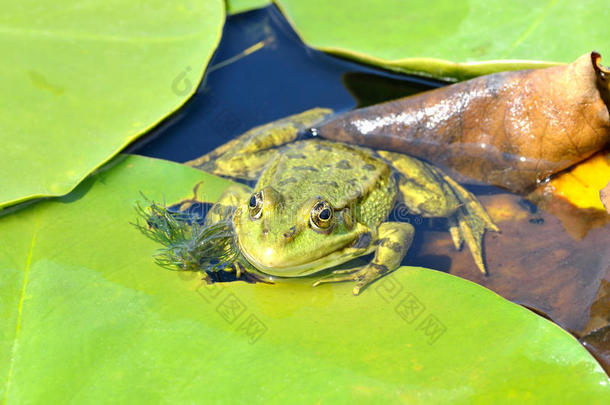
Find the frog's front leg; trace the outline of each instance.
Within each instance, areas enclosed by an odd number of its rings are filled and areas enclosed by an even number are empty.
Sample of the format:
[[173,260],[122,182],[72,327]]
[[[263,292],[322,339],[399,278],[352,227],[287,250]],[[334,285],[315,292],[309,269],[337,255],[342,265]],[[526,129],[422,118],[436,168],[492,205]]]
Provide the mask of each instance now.
[[414,213],[427,217],[448,217],[449,229],[456,249],[460,249],[464,240],[470,249],[476,265],[483,274],[487,274],[482,255],[482,245],[484,233],[488,230],[499,231],[477,198],[448,176],[439,169],[429,164],[409,156],[391,152],[379,151],[380,155],[391,163],[401,176],[398,183],[401,197],[406,206]]
[[253,181],[257,179],[267,163],[276,156],[278,147],[295,140],[301,132],[319,123],[331,114],[332,110],[320,108],[316,108],[253,128],[229,142],[198,158],[187,162],[185,164],[213,174]]
[[358,295],[368,285],[383,276],[397,269],[408,250],[413,240],[414,230],[413,226],[408,223],[396,222],[385,222],[380,225],[378,229],[378,240],[375,242],[376,246],[374,257],[370,263],[361,268],[335,271],[328,276],[317,281],[312,285],[316,286],[322,283],[345,281],[353,280],[358,282],[353,289],[353,294]]

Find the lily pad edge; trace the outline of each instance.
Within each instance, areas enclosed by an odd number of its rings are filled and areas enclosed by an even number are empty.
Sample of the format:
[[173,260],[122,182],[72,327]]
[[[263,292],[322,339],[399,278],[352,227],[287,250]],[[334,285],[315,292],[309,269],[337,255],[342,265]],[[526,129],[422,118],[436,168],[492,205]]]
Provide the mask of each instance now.
[[[398,73],[414,75],[451,82],[467,80],[478,76],[505,71],[546,68],[566,64],[561,62],[536,60],[504,59],[469,62],[455,62],[443,59],[422,57],[393,60],[387,60],[375,57],[362,53],[336,47],[315,47],[315,49],[340,57],[356,61],[370,66],[383,68]],[[273,0],[273,4],[279,9],[283,16],[305,46],[309,46],[300,33],[295,23],[278,0]]]
[[205,72],[217,49],[221,40],[227,13],[226,7],[220,7],[221,21],[217,29],[215,36],[214,44],[209,55],[199,69],[197,73],[197,85],[189,89],[185,97],[163,116],[160,117],[155,121],[150,122],[146,127],[140,129],[128,137],[104,160],[100,162],[90,170],[82,175],[77,181],[72,184],[66,184],[62,186],[58,192],[39,193],[26,195],[10,200],[0,201],[0,216],[7,209],[27,201],[31,200],[35,201],[40,199],[58,197],[67,195],[71,192],[88,177],[93,174],[116,157],[128,146],[141,137],[146,134],[184,106],[192,97],[197,91],[204,78]]

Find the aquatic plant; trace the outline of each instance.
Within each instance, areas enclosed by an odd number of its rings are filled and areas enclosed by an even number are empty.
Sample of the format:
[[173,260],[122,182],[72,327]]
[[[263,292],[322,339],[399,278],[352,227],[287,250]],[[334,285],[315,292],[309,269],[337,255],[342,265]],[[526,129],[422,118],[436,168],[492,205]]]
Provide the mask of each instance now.
[[201,217],[187,210],[177,210],[150,200],[143,195],[147,206],[137,203],[135,208],[139,218],[132,224],[149,238],[164,246],[154,255],[156,264],[168,269],[186,271],[214,271],[225,270],[230,271],[236,266],[240,255],[235,241],[233,229],[229,220],[222,221],[209,225],[204,224]]

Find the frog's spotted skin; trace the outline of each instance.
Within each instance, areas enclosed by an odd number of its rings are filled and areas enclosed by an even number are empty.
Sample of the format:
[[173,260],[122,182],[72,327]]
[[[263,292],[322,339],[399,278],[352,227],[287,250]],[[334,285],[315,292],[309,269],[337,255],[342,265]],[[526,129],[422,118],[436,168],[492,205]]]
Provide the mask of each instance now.
[[397,268],[412,242],[414,230],[409,223],[385,222],[396,201],[402,201],[415,215],[448,217],[452,236],[457,249],[465,241],[471,250],[476,264],[482,272],[486,272],[481,253],[482,236],[487,229],[498,230],[476,198],[439,170],[422,161],[403,155],[315,139],[295,141],[299,132],[320,121],[329,114],[329,110],[315,109],[252,130],[189,164],[211,173],[257,182],[253,190],[238,186],[228,189],[217,203],[217,207],[227,206],[232,209],[213,209],[206,219],[207,224],[218,221],[224,212],[231,213],[239,247],[244,256],[259,271],[273,276],[294,277],[308,275],[340,264],[359,256],[374,252],[372,261],[362,268],[336,271],[313,284],[355,279],[354,294],[373,281]]
[[[395,180],[390,180],[391,168],[384,161],[357,147],[325,141],[313,140],[297,142],[287,145],[268,169],[263,172],[255,188],[257,190],[269,186],[284,197],[287,209],[300,205],[306,200],[311,199],[312,195],[304,195],[303,190],[317,190],[337,211],[359,200],[365,194],[386,184],[387,190],[379,191],[382,195],[380,199],[375,199],[379,207],[359,216],[364,222],[377,224],[386,217],[381,218],[393,205],[396,193]],[[324,164],[311,164],[313,159]]]

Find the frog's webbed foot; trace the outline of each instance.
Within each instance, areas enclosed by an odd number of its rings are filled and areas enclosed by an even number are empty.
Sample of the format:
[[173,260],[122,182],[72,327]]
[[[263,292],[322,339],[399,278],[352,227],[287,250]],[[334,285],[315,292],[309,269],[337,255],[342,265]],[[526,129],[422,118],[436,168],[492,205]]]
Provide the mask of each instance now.
[[[202,278],[201,280],[209,284],[232,281],[242,281],[253,284],[257,283],[274,284],[269,278],[262,274],[250,270],[237,261],[232,264],[232,265],[219,270],[202,272]],[[234,273],[234,275],[229,275],[230,273]]]
[[354,280],[358,280],[358,275],[355,273],[359,273],[363,267],[355,267],[357,268],[343,269],[339,270],[335,270],[331,272],[327,275],[319,279],[312,284],[313,288],[317,286],[324,283],[337,282]]
[[177,207],[179,212],[185,212],[189,210],[194,204],[198,204],[207,203],[204,201],[199,199],[199,189],[201,185],[205,182],[201,181],[194,186],[192,191],[193,195],[191,198],[184,199],[173,205],[175,207]]
[[452,216],[448,217],[449,224],[449,228],[455,247],[459,250],[465,240],[470,250],[476,265],[483,274],[488,275],[483,258],[483,238],[485,233],[488,229],[499,233],[499,228],[495,225],[479,201],[469,192],[463,188],[452,179],[445,175],[445,179],[451,186],[461,203]]
[[409,223],[387,222],[379,225],[379,237],[374,257],[370,263],[362,267],[348,269],[336,270],[332,272],[328,275],[316,281],[312,286],[317,286],[324,283],[348,281],[357,281],[352,291],[354,295],[358,295],[370,284],[381,277],[393,271],[399,267],[400,263],[408,250],[413,240],[414,229]]
[[250,271],[246,268],[239,262],[235,262],[233,266],[236,273],[236,278],[244,281],[250,283],[256,283],[275,284],[263,275],[255,272]]
[[499,231],[477,198],[448,176],[439,169],[429,164],[409,156],[391,152],[379,151],[380,155],[391,163],[400,174],[399,184],[400,194],[405,204],[413,213],[422,215],[426,217],[447,217],[449,222],[449,229],[456,249],[460,249],[464,240],[470,249],[476,265],[483,274],[487,274],[482,255],[482,243],[485,230]]
[[313,283],[314,287],[324,283],[351,281],[357,281],[357,284],[353,287],[352,291],[354,295],[358,295],[367,285],[386,274],[390,272],[389,268],[383,265],[369,263],[368,265],[358,268],[343,270],[337,270],[322,278]]
[[274,284],[274,283],[265,277],[252,272],[246,272],[241,274],[240,279],[249,283],[259,283],[270,284]]

